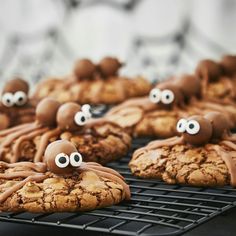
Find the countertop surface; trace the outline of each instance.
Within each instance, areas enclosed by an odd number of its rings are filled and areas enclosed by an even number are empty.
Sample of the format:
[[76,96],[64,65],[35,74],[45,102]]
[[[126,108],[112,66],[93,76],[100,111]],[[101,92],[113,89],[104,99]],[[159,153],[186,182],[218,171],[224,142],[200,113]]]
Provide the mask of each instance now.
[[[85,235],[88,236],[104,235],[106,234],[83,231],[85,232],[76,230],[59,228],[51,227],[38,226],[28,225],[17,224],[1,222],[0,225],[0,236],[50,236],[54,235],[57,236],[81,236]],[[198,235],[205,236],[236,236],[236,207],[223,215],[219,216],[200,226],[196,228],[191,231],[184,234],[184,236],[200,236]]]

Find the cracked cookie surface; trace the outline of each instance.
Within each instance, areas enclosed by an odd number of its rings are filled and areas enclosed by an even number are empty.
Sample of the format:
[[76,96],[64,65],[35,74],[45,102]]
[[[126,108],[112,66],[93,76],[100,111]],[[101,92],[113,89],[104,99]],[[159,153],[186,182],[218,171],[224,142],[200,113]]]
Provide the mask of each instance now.
[[[23,211],[36,212],[62,212],[67,211],[71,212],[76,211],[87,211],[116,204],[125,199],[125,192],[122,185],[110,179],[99,176],[92,171],[84,171],[80,173],[74,173],[73,175],[63,176],[58,176],[52,173],[47,173],[47,178],[40,182],[29,181],[22,186],[19,190],[15,192],[3,202],[0,205],[0,211],[4,211],[19,212]],[[23,178],[18,177],[11,180],[0,178],[0,195],[5,191],[22,181]],[[16,167],[5,170],[3,166],[0,165],[0,175],[22,170],[27,171],[31,171],[31,169],[26,167]]]
[[[120,158],[125,155],[130,147],[131,139],[129,135],[122,129],[117,126],[110,123],[99,125],[90,129],[86,129],[80,132],[74,132],[64,131],[57,135],[50,138],[49,143],[59,139],[71,141],[76,147],[83,156],[85,161],[93,161],[98,162],[103,164]],[[21,143],[20,148],[19,161],[34,161],[35,154],[39,147],[39,144],[43,136],[43,134],[30,140],[26,140]],[[5,148],[1,155],[1,161],[12,162],[14,154],[14,146],[16,142],[14,141],[11,145]],[[5,140],[4,136],[0,141],[0,143]]]
[[230,175],[227,166],[221,157],[214,149],[215,144],[208,144],[202,147],[193,147],[189,148],[189,145],[178,145],[171,147],[163,147],[153,150],[145,150],[145,148],[137,155],[133,157],[129,164],[132,173],[137,176],[144,178],[159,178],[171,184],[187,184],[195,186],[221,186],[230,184]]

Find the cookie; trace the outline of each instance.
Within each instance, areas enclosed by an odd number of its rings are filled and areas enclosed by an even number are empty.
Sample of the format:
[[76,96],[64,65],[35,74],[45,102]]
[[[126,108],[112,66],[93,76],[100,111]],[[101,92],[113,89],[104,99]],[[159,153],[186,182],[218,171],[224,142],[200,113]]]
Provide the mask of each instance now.
[[198,114],[203,115],[211,111],[217,111],[225,114],[233,129],[236,125],[236,113],[235,106],[230,103],[218,104],[201,98],[201,81],[194,75],[185,74],[175,79],[160,83],[156,87],[152,89],[148,97],[130,99],[123,103],[114,107],[106,114],[106,118],[113,122],[114,122],[125,128],[134,136],[149,136],[163,138],[171,137],[177,134],[176,131],[176,123],[181,118],[193,114]]
[[150,91],[151,85],[148,81],[141,77],[132,78],[132,79],[118,75],[118,71],[122,65],[116,58],[105,57],[97,65],[93,64],[90,60],[84,59],[77,62],[72,75],[66,76],[63,78],[51,78],[41,81],[37,87],[33,96],[36,100],[40,100],[45,97],[50,96],[61,102],[70,102],[68,101],[76,102],[83,104],[87,103],[96,105],[101,104],[106,104],[110,105],[120,103],[131,97],[145,96]]
[[202,94],[204,98],[211,99],[219,99],[227,102],[231,101],[236,102],[236,88],[235,90],[236,82],[236,76],[235,78],[236,70],[236,56],[229,55],[225,55],[218,63],[212,60],[207,59],[199,62],[196,68],[195,73],[202,81],[202,87],[203,85]]
[[29,98],[29,87],[28,83],[24,80],[20,78],[14,78],[6,83],[3,88],[1,95],[0,108],[0,130],[2,130],[16,125],[25,123],[33,121],[35,117],[35,105],[33,100]]
[[62,105],[54,99],[49,98],[45,98],[36,106],[36,121],[34,122],[21,125],[8,129],[0,131],[0,160],[12,163],[20,161],[30,161],[37,162],[42,161],[43,153],[47,145],[51,142],[60,139],[71,141],[83,156],[85,161],[92,161],[99,162],[103,164],[121,157],[125,155],[130,147],[131,139],[124,129],[103,118],[97,119],[91,119],[90,106],[87,104],[81,106],[75,103],[66,103]]
[[20,212],[24,211],[38,213],[63,212],[88,211],[117,204],[123,200],[130,200],[130,194],[129,186],[125,183],[124,178],[117,172],[109,168],[105,167],[93,162],[83,162],[83,155],[69,142],[64,140],[60,140],[52,143],[48,146],[45,152],[45,162],[32,163],[30,162],[22,162],[11,164],[4,162],[0,162],[0,211]]
[[153,141],[146,146],[135,151],[129,165],[132,173],[137,176],[144,178],[156,178],[161,179],[170,184],[186,184],[194,186],[214,186],[231,185],[236,188],[236,135],[230,134],[229,131],[229,125],[224,115],[217,112],[212,112],[202,116],[192,116],[187,119],[181,119],[177,125],[177,131],[181,133],[182,137],[173,137],[168,139]]

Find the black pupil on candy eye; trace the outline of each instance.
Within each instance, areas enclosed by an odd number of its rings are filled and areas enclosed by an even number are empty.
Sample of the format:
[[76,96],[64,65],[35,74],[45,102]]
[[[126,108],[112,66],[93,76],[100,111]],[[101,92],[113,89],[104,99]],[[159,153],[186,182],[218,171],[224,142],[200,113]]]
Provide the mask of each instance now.
[[156,95],[154,93],[153,97],[156,98]]
[[168,95],[166,95],[166,99],[169,99],[171,97]]
[[191,129],[195,128],[194,127],[194,124],[190,124],[189,127]]
[[80,159],[79,155],[75,154],[77,155],[74,155],[74,160],[77,162],[81,161],[80,160]]
[[21,101],[24,99],[21,97],[20,96],[18,100]]
[[85,117],[83,115],[81,118],[82,123],[83,122],[85,121]]
[[62,164],[66,163],[66,158],[64,157],[60,157],[59,160],[60,163]]
[[7,103],[10,103],[10,99],[7,99]]
[[179,127],[182,127],[182,123],[181,124],[180,122]]

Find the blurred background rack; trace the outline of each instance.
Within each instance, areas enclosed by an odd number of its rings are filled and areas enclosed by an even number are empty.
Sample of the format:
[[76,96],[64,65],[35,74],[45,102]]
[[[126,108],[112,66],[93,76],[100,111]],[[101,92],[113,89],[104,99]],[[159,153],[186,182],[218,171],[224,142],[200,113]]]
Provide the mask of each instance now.
[[124,202],[119,205],[84,213],[65,213],[43,214],[17,213],[18,214],[4,213],[0,213],[0,221],[36,225],[50,226],[68,228],[80,230],[88,232],[96,232],[127,235],[179,235],[201,225],[211,219],[222,214],[236,205],[236,190],[228,186],[215,188],[199,188],[187,186],[174,185],[170,185],[158,180],[149,180],[139,179],[131,175],[128,165],[133,150],[147,143],[148,139],[136,139],[133,143],[132,149],[128,155],[120,160],[109,164],[108,166],[118,170],[121,174],[125,176],[126,180],[130,185],[132,193],[132,199],[128,202]]

